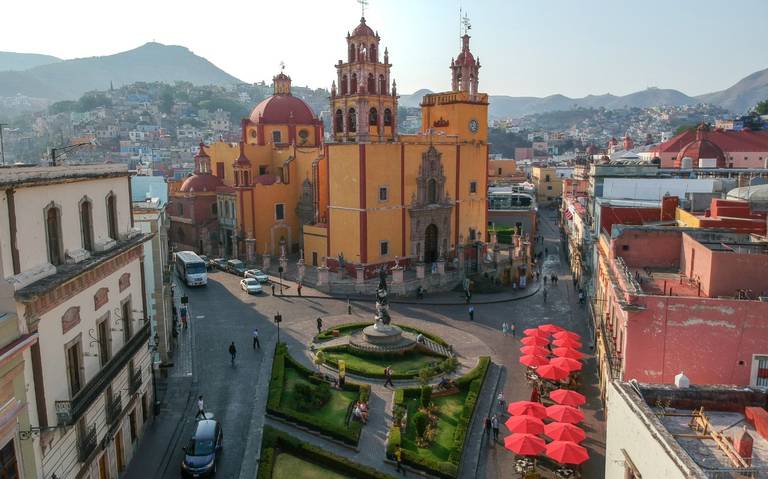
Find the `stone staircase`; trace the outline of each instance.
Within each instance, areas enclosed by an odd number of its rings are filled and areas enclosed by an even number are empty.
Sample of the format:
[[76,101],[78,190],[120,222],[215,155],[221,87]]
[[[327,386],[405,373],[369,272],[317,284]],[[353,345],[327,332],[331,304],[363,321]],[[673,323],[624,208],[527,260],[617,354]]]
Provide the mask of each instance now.
[[433,353],[447,357],[451,357],[455,356],[454,352],[450,349],[442,345],[437,343],[426,337],[424,337],[424,342],[421,344]]

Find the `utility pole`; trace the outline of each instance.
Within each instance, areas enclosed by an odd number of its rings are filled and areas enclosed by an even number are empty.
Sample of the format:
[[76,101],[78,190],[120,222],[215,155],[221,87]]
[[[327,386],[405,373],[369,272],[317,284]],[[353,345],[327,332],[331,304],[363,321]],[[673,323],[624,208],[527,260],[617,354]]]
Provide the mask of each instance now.
[[2,161],[2,165],[5,165],[5,155],[3,139],[3,127],[9,125],[4,123],[0,123],[0,158]]

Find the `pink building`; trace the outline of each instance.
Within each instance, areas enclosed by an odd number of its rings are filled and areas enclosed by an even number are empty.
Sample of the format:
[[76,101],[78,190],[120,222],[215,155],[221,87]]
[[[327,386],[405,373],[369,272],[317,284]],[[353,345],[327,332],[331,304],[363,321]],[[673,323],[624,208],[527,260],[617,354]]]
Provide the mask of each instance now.
[[661,158],[661,168],[680,168],[683,157],[691,157],[693,161],[693,167],[697,168],[699,159],[718,159],[717,167],[732,168],[768,168],[768,131],[763,130],[759,131],[744,130],[738,131],[716,129],[711,131],[706,125],[700,125],[696,131],[690,130],[684,132],[657,146],[652,152],[653,156]]
[[636,380],[647,383],[673,383],[675,375],[683,371],[693,384],[727,384],[744,386],[757,384],[758,379],[768,378],[768,272],[768,243],[764,237],[713,230],[671,227],[614,225],[610,237],[602,233],[597,249],[596,299],[594,304],[596,323],[596,344],[601,370],[601,386],[609,379]]

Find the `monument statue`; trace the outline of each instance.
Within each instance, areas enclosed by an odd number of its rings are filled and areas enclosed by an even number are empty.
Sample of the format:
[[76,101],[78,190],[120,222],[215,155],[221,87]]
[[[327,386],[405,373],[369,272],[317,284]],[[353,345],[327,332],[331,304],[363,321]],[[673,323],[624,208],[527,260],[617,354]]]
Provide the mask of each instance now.
[[379,272],[379,284],[376,293],[376,310],[375,319],[377,328],[380,325],[389,326],[391,319],[388,310],[389,307],[388,302],[388,291],[386,281],[387,274],[386,270],[383,266]]

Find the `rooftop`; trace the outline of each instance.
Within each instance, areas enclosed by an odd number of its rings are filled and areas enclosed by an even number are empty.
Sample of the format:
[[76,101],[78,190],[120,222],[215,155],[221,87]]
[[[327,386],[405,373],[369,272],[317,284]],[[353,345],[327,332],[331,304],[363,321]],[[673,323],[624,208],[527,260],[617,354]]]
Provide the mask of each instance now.
[[13,166],[0,168],[0,188],[32,186],[92,179],[126,176],[130,174],[126,164],[102,164],[90,165],[43,166]]

